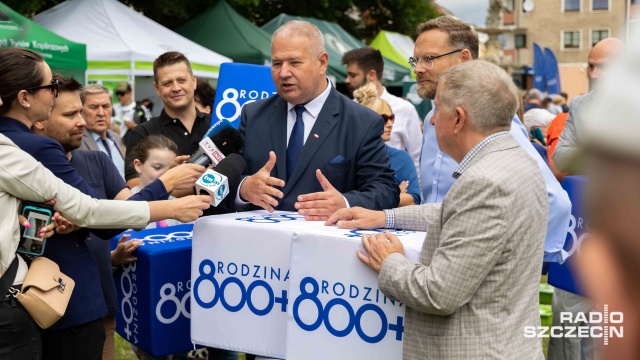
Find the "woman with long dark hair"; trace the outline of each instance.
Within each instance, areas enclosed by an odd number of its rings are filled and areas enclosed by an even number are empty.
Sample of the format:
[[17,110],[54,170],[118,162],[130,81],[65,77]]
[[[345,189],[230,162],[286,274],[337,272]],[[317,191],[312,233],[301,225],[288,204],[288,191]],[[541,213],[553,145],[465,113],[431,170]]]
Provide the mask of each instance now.
[[[210,196],[192,196],[176,200],[147,203],[143,202],[97,201],[64,183],[35,160],[32,156],[44,163],[43,159],[50,162],[47,166],[59,176],[73,180],[76,172],[66,173],[68,161],[59,161],[52,167],[50,159],[66,159],[62,147],[51,139],[31,133],[30,128],[37,121],[48,120],[57,92],[57,88],[49,68],[41,56],[30,50],[14,48],[2,48],[0,53],[0,97],[3,103],[0,107],[0,152],[0,206],[5,216],[0,216],[0,271],[4,277],[14,260],[17,267],[12,284],[14,291],[20,288],[27,271],[26,263],[15,254],[20,238],[17,214],[21,199],[41,202],[57,198],[55,208],[76,225],[104,228],[143,228],[148,222],[169,218],[175,218],[181,221],[192,221],[202,214],[202,210],[208,207]],[[8,292],[0,295],[0,359],[40,359],[43,354],[41,332],[29,315]],[[84,236],[71,237],[73,245],[66,238],[52,239],[45,249],[45,255],[58,263],[62,272],[74,278],[77,284],[71,297],[80,296],[88,290],[91,282],[99,283],[98,278],[92,279],[90,269],[96,268],[84,242]],[[73,346],[45,352],[45,358],[87,358],[100,357],[102,345],[100,351],[89,356],[72,356]],[[95,298],[73,308],[73,299],[67,309],[81,316],[83,310],[97,308]],[[87,183],[68,183],[84,191]],[[88,343],[79,343],[79,347],[89,348]],[[18,146],[32,155],[19,150]]]

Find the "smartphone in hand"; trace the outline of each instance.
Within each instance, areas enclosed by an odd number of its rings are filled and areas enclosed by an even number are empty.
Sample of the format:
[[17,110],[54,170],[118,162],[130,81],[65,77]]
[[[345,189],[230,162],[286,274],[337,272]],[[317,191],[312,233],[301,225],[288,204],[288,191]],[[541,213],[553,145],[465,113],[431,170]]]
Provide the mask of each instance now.
[[30,228],[26,228],[20,225],[20,231],[21,237],[17,252],[34,256],[39,256],[43,254],[45,249],[46,239],[37,235],[40,229],[49,225],[51,221],[54,211],[52,207],[41,203],[23,202],[21,213],[27,220],[31,226]]
[[537,127],[532,129],[531,130],[531,136],[534,140],[538,140],[543,146],[546,146],[547,145],[543,134],[541,129]]

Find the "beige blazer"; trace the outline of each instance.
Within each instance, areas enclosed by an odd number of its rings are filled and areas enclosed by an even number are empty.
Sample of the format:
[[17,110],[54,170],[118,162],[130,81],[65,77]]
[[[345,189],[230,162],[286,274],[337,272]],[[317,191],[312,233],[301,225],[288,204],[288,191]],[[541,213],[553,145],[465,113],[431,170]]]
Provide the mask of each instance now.
[[[144,228],[149,221],[150,214],[148,202],[128,201],[97,200],[66,184],[28,154],[19,148],[5,136],[0,133],[0,208],[3,216],[0,216],[0,273],[4,273],[13,260],[20,238],[18,222],[18,210],[22,199],[41,203],[56,198],[55,209],[61,212],[63,216],[78,226],[87,227],[110,228]],[[21,284],[28,268],[20,257],[20,263],[14,284]]]
[[564,172],[571,172],[571,161],[576,155],[581,144],[584,140],[583,135],[584,118],[588,115],[589,106],[598,100],[597,96],[592,90],[590,93],[575,97],[571,101],[570,110],[564,127],[552,156],[557,169]]
[[541,339],[524,337],[524,326],[540,326],[538,293],[548,212],[545,185],[540,169],[532,158],[508,135],[490,142],[478,153],[469,166],[453,185],[441,204],[428,204],[394,209],[397,228],[427,231],[427,236],[422,248],[420,264],[413,264],[399,254],[392,254],[384,261],[379,277],[379,287],[387,295],[400,300],[407,305],[403,354],[404,359],[424,360],[471,359],[543,359]]
[[[79,148],[81,150],[87,150],[98,151],[100,150],[95,139],[93,137],[91,131],[85,128],[81,145]],[[124,148],[121,138],[117,133],[111,130],[107,130],[108,137],[113,140],[120,155],[123,159],[125,158],[123,150]]]

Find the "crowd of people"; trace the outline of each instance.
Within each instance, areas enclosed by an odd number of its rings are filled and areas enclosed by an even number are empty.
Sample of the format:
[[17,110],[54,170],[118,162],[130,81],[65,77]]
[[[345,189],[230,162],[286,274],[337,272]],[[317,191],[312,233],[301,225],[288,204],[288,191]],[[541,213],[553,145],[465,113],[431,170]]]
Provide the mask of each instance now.
[[[0,268],[3,278],[12,275],[11,290],[0,294],[0,332],[12,332],[11,342],[0,342],[0,354],[12,359],[114,359],[115,317],[118,308],[112,268],[134,261],[140,241],[122,235],[112,252],[107,241],[128,228],[163,227],[218,213],[258,209],[296,211],[308,220],[349,229],[393,228],[427,231],[419,263],[407,261],[400,239],[389,232],[363,236],[359,260],[378,273],[379,286],[386,296],[407,305],[404,359],[544,359],[541,340],[524,336],[523,327],[539,325],[538,288],[543,262],[563,262],[568,258],[564,248],[572,203],[559,183],[566,174],[577,174],[578,145],[587,144],[592,160],[594,219],[596,239],[578,263],[591,296],[636,316],[637,231],[630,225],[638,209],[624,207],[626,193],[638,199],[638,142],[612,144],[602,127],[589,131],[586,107],[598,102],[603,69],[624,50],[622,42],[612,38],[596,43],[588,57],[590,92],[567,103],[566,93],[545,99],[539,90],[529,90],[524,99],[508,74],[498,66],[478,59],[479,39],[469,24],[445,15],[418,25],[414,54],[409,61],[416,75],[419,96],[435,101],[423,124],[412,104],[392,94],[381,84],[384,61],[379,51],[367,47],[346,52],[341,59],[347,70],[346,84],[353,100],[337,91],[326,75],[329,60],[321,30],[306,21],[289,21],[272,34],[271,73],[278,94],[243,106],[238,129],[245,141],[240,153],[246,163],[245,174],[221,206],[209,208],[210,196],[195,195],[194,184],[207,168],[185,162],[197,149],[210,124],[215,91],[207,81],[196,78],[186,55],[173,51],[160,54],[153,64],[154,87],[164,106],[158,118],[150,116],[153,105],[149,100],[133,101],[131,84],[117,86],[115,105],[108,89],[97,83],[83,86],[74,79],[53,73],[42,57],[30,49],[0,48],[0,202],[7,211],[0,225]],[[11,293],[19,290],[29,268],[17,251],[23,219],[18,216],[21,199],[50,204],[57,210],[51,225],[37,231],[49,240],[43,255],[56,263],[76,284],[64,316],[51,327],[42,331]],[[596,346],[567,339],[551,339],[549,359],[591,359],[596,355]],[[577,295],[555,289],[554,312],[588,310],[595,304]],[[639,356],[638,345],[620,338],[618,349],[605,352],[607,358]],[[238,359],[235,351],[209,348],[208,359]],[[594,270],[593,264],[620,279],[611,284]],[[635,116],[624,103],[618,109],[621,116]],[[607,197],[608,183],[616,184],[615,196]],[[135,347],[139,359],[154,357]],[[633,318],[626,333],[638,333]]]

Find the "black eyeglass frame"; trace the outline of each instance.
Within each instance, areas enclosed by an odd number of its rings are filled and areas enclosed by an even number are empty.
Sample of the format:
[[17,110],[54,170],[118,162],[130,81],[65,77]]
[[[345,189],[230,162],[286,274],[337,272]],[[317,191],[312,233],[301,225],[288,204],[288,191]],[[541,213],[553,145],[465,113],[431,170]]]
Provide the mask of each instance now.
[[388,115],[386,114],[381,114],[381,116],[384,120],[386,125],[387,120],[388,121],[390,121],[392,125],[393,124],[395,120],[395,114]]
[[49,89],[56,99],[58,97],[58,93],[59,93],[58,89],[59,85],[59,81],[56,79],[52,79],[51,84],[35,87],[23,89],[28,92],[33,92],[31,93],[44,89]]
[[[431,64],[430,68],[425,65],[425,68],[429,69],[433,68],[433,60],[458,52],[465,50],[463,49],[457,49],[440,55],[434,56],[427,55],[426,58]],[[423,64],[423,63],[420,59],[413,57],[409,57],[409,61],[408,62],[414,70],[417,67],[418,63]]]

